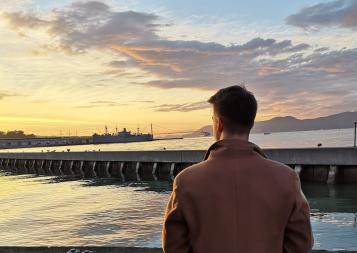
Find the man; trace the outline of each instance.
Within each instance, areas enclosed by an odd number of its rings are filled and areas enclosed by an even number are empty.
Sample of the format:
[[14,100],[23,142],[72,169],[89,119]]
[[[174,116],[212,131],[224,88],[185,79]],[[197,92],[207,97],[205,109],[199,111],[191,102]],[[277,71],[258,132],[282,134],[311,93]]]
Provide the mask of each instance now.
[[163,231],[163,250],[167,253],[297,253],[310,253],[313,243],[313,238],[311,230],[309,206],[302,192],[298,175],[288,167],[280,163],[267,159],[259,147],[248,141],[250,131],[253,126],[257,110],[257,103],[254,95],[241,86],[232,86],[220,90],[207,101],[213,105],[213,129],[216,142],[208,149],[204,161],[189,167],[176,176],[173,186],[173,191],[167,206]]

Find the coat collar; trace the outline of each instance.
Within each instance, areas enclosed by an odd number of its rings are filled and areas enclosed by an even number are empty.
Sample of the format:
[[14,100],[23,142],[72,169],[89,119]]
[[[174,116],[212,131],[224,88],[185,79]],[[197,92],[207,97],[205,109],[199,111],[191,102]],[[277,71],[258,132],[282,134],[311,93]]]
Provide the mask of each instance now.
[[248,141],[236,139],[224,139],[216,142],[211,145],[207,151],[204,157],[204,160],[206,160],[216,151],[223,148],[228,149],[244,150],[248,151],[250,150],[257,153],[262,156],[266,158],[266,156],[262,150],[255,144]]

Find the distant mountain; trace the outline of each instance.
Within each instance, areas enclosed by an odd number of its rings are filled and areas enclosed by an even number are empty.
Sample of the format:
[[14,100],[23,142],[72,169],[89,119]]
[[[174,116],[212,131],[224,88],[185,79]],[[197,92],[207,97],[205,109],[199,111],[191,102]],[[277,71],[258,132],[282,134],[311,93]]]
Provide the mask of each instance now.
[[[353,112],[344,112],[328,116],[311,119],[298,119],[294,117],[290,116],[282,117],[276,117],[269,120],[256,122],[254,127],[252,131],[254,133],[281,132],[304,131],[312,130],[331,129],[340,129],[351,128],[354,126],[354,122],[357,121],[357,111]],[[202,132],[209,132],[212,136],[212,126],[208,125],[201,128],[193,133],[185,135],[184,137],[193,137],[202,136]]]

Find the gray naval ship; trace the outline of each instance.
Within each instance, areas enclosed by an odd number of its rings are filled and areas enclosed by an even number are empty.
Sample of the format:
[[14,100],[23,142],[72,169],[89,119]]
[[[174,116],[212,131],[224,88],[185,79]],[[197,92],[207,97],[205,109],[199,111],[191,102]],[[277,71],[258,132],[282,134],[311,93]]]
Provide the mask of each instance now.
[[108,130],[106,125],[105,129],[105,133],[100,135],[99,134],[95,134],[92,136],[93,140],[93,144],[117,143],[140,142],[151,141],[155,140],[153,139],[152,126],[151,129],[151,135],[150,133],[144,134],[139,132],[139,128],[137,132],[138,133],[133,134],[125,128],[123,130],[112,134],[108,133]]

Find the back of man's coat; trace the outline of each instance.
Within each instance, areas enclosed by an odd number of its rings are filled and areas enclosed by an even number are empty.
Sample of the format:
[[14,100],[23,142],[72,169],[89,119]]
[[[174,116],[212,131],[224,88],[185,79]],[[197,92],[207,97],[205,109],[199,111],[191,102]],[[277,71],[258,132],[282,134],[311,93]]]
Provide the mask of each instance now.
[[182,171],[175,179],[171,196],[166,210],[162,236],[164,253],[292,253],[310,253],[313,243],[313,238],[311,230],[309,206],[302,192],[298,175],[290,168],[280,163],[267,159],[257,146],[247,141],[235,139],[226,139],[217,142],[211,146],[206,155],[205,160]]

